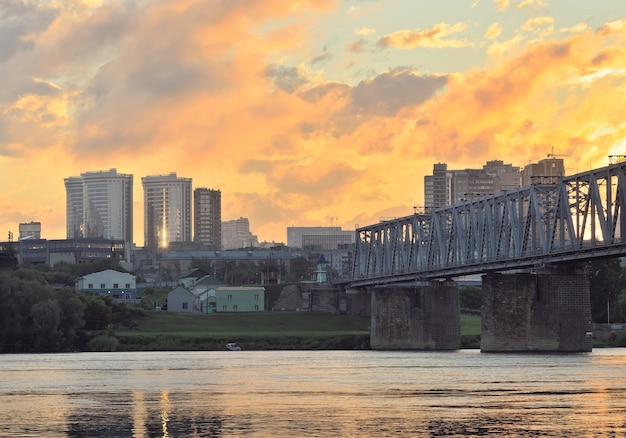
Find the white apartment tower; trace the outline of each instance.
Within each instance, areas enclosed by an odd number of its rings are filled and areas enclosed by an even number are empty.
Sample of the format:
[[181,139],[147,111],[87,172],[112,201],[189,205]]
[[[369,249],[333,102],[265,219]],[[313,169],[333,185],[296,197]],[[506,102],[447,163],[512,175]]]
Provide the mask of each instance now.
[[123,240],[132,244],[133,240],[133,217],[132,213],[133,201],[133,175],[118,174],[115,168],[108,171],[87,172],[80,175],[83,181],[83,237],[101,237],[107,239]]
[[80,177],[70,177],[65,179],[66,193],[66,208],[67,220],[66,229],[68,238],[92,237],[126,241],[130,245],[133,241],[133,216],[132,212],[133,198],[133,176],[126,174],[118,174],[115,168],[106,171],[83,172]]
[[171,242],[191,242],[192,188],[192,178],[178,178],[175,172],[165,175],[159,175],[142,177],[142,183],[144,191],[144,238],[146,247],[161,248],[167,248]]
[[221,191],[204,188],[198,188],[194,190],[194,242],[195,242],[205,247],[218,250],[221,249],[222,240],[221,219]]

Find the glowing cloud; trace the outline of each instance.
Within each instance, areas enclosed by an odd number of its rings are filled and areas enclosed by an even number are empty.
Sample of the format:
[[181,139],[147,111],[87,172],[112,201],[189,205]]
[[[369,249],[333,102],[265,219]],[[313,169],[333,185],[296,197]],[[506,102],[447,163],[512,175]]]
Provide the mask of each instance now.
[[[340,1],[249,0],[245,2],[184,0],[152,2],[36,2],[9,0],[11,16],[0,13],[0,167],[3,186],[0,229],[16,231],[18,222],[41,221],[45,238],[65,238],[65,195],[63,178],[83,172],[113,168],[135,176],[135,236],[143,237],[143,196],[140,177],[173,172],[193,179],[193,186],[221,189],[223,221],[246,216],[260,240],[285,241],[286,226],[328,225],[328,216],[346,229],[378,221],[382,217],[407,215],[423,202],[423,175],[431,173],[433,163],[446,161],[452,169],[479,166],[488,160],[503,159],[519,167],[542,158],[552,149],[568,155],[566,166],[570,172],[606,164],[606,154],[618,154],[626,138],[626,21],[605,7],[600,22],[578,17],[567,20],[547,14],[542,1],[467,3],[468,22],[447,24],[445,15],[419,22],[422,29],[403,30],[401,16],[416,4],[407,0],[403,10],[390,10],[381,2],[357,2],[351,10]],[[485,10],[492,14],[478,23]],[[554,26],[562,31],[543,34]],[[445,14],[433,6],[428,12]]]
[[424,30],[403,30],[381,37],[377,44],[382,47],[392,47],[406,49],[417,47],[431,47],[435,48],[452,47],[464,47],[470,44],[465,39],[447,39],[446,37],[465,31],[467,23],[458,23],[451,25],[444,23],[439,23],[430,29]]

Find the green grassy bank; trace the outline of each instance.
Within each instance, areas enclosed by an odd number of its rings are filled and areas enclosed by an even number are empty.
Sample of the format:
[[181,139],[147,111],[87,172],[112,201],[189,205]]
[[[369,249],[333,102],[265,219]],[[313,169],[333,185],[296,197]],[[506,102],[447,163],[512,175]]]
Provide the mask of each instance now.
[[[136,325],[132,328],[116,329],[112,334],[116,340],[113,345],[104,342],[102,349],[114,348],[119,351],[138,350],[223,350],[227,342],[236,342],[247,350],[273,350],[354,349],[369,349],[369,333],[370,317],[364,317],[304,312],[285,312],[212,314],[206,315],[159,312],[150,312],[135,321]],[[479,348],[480,338],[480,317],[462,314],[461,320],[462,348]]]

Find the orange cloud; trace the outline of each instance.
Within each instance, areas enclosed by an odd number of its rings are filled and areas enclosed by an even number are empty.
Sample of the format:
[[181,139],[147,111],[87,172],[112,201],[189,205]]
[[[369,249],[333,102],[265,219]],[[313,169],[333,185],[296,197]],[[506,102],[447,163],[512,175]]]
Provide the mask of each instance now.
[[377,44],[382,47],[408,48],[421,47],[434,47],[438,48],[447,47],[464,47],[470,44],[465,39],[447,39],[446,37],[465,31],[467,23],[457,23],[453,25],[445,23],[439,23],[430,29],[424,30],[403,30],[381,37]]
[[493,3],[497,6],[500,11],[503,11],[509,8],[510,5],[509,0],[493,0]]
[[[556,39],[527,42],[521,36],[487,52],[486,66],[453,74],[425,74],[410,65],[420,61],[407,56],[405,65],[383,69],[354,84],[335,80],[322,68],[343,55],[330,48],[313,47],[311,24],[338,10],[336,2],[293,1],[203,2],[189,0],[160,2],[123,8],[112,4],[85,10],[25,8],[26,33],[17,32],[0,41],[6,48],[0,70],[5,86],[0,89],[0,173],[5,189],[1,196],[0,227],[16,231],[18,222],[40,220],[47,238],[65,237],[65,197],[63,178],[87,171],[113,168],[135,175],[135,235],[140,246],[143,233],[141,176],[173,172],[193,179],[193,186],[221,189],[223,220],[248,217],[253,231],[262,239],[284,241],[287,226],[326,225],[331,210],[336,223],[350,229],[388,217],[412,214],[412,207],[423,205],[423,175],[431,173],[434,162],[446,161],[451,168],[478,167],[488,160],[501,159],[519,166],[542,158],[553,149],[568,156],[566,163],[570,172],[606,164],[606,155],[625,147],[626,124],[620,119],[626,108],[624,23],[615,21],[595,32],[585,27]],[[465,31],[465,24],[440,24],[428,30],[391,33],[378,42],[385,47],[450,47],[451,37]],[[364,56],[379,56],[389,65],[389,51],[351,50],[356,62]],[[487,35],[497,38],[501,30],[493,25]],[[350,24],[347,29],[364,28]]]
[[503,28],[502,27],[499,23],[494,23],[489,26],[485,35],[485,38],[492,40],[498,38],[502,32]]
[[546,26],[552,26],[554,22],[554,17],[544,16],[542,17],[534,17],[527,20],[522,26],[522,31],[532,31],[539,28]]

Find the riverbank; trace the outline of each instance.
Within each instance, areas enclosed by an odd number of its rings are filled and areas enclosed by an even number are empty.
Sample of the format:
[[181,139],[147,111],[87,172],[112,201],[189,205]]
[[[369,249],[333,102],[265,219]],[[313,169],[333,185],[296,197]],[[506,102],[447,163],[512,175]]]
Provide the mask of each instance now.
[[[92,344],[93,349],[100,350],[132,351],[179,350],[224,350],[226,342],[236,342],[245,350],[327,350],[370,349],[369,317],[307,312],[220,313],[206,315],[159,312],[150,312],[135,321],[132,327],[117,328],[100,337],[100,341]],[[462,348],[480,348],[480,318],[472,315],[461,315]]]
[[[224,350],[227,342],[237,342],[244,350],[366,350],[370,349],[369,317],[309,312],[218,313],[208,315],[161,312],[148,312],[142,316],[133,320],[130,326],[118,327],[99,334],[85,349],[95,351],[201,351]],[[480,349],[480,315],[461,314],[461,349]],[[612,336],[598,336],[594,333],[594,348],[626,346],[626,336],[623,332]]]

